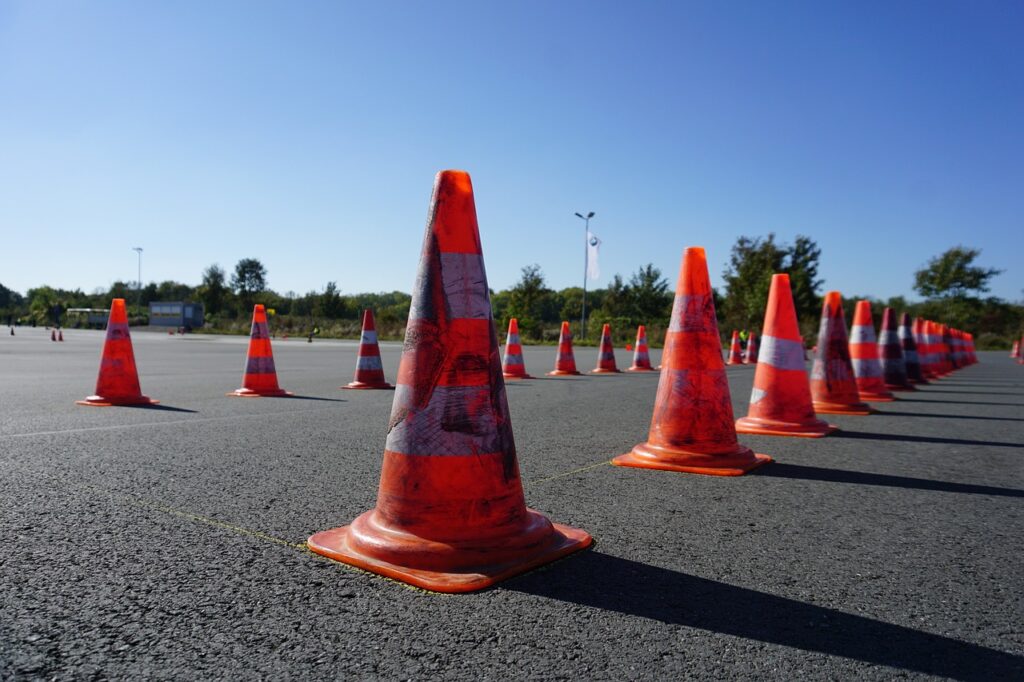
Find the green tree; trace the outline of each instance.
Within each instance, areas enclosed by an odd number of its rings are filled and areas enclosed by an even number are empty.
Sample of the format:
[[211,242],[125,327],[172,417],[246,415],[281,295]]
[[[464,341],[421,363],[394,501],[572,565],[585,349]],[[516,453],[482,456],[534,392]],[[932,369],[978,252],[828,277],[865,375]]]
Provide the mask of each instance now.
[[534,338],[539,338],[541,334],[545,301],[551,292],[546,286],[544,276],[539,265],[533,264],[522,268],[522,275],[520,280],[512,289],[508,300],[507,315],[518,319],[520,331]]
[[205,314],[218,315],[223,309],[229,292],[226,285],[226,272],[217,264],[212,264],[203,271],[201,284],[197,289],[197,295],[204,308]]
[[820,314],[820,300],[818,293],[822,283],[817,276],[821,251],[813,240],[804,236],[798,236],[792,245],[775,243],[775,235],[771,233],[765,238],[752,238],[741,236],[733,246],[729,264],[723,274],[726,285],[724,300],[720,313],[722,334],[730,334],[732,329],[760,330],[772,278],[776,273],[788,273],[793,294],[795,309],[805,335],[813,332]]
[[232,288],[242,301],[245,309],[251,308],[254,301],[254,296],[266,290],[266,269],[258,259],[252,258],[246,258],[240,260],[236,265],[231,281]]
[[313,306],[313,315],[318,318],[335,319],[343,318],[344,308],[345,308],[343,298],[338,292],[338,288],[335,281],[328,282],[323,293],[317,296]]
[[978,249],[956,246],[929,261],[925,267],[915,272],[915,280],[914,289],[925,298],[956,299],[965,299],[970,292],[982,293],[989,291],[988,282],[1003,271],[971,265],[982,252]]
[[634,324],[649,324],[666,319],[669,315],[673,297],[668,291],[668,281],[662,277],[661,271],[649,263],[632,275],[628,286],[629,314]]
[[726,286],[723,305],[719,313],[722,323],[720,332],[727,335],[734,329],[759,329],[766,303],[772,275],[782,271],[786,256],[785,249],[776,243],[773,233],[764,238],[751,238],[741,235],[732,247],[729,264],[723,274]]

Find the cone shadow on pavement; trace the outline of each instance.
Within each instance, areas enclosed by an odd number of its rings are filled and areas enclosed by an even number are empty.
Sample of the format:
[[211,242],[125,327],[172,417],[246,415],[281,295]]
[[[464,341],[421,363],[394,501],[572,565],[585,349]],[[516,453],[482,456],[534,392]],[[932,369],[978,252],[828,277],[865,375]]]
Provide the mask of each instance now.
[[722,358],[717,322],[704,249],[690,246],[683,254],[676,294],[662,358],[663,362],[647,442],[636,445],[631,452],[612,459],[614,465],[726,476],[741,475],[772,460],[768,455],[758,454],[738,443],[727,376]]
[[312,552],[432,591],[465,592],[477,590],[590,546],[592,538],[584,531],[550,522],[545,516],[525,506],[479,237],[472,186],[468,173],[442,170],[436,177],[384,453],[376,507],[355,519],[350,525],[314,534],[307,543]]

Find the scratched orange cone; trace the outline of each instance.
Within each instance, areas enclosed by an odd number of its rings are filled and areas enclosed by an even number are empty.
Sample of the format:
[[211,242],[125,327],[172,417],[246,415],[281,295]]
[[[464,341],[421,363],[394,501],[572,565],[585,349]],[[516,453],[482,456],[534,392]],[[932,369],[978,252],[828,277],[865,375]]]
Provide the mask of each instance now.
[[878,352],[883,380],[887,388],[891,390],[908,391],[916,390],[910,380],[904,353],[900,339],[896,315],[895,311],[889,307],[885,307],[878,339]]
[[732,334],[728,360],[726,364],[733,365],[743,364],[743,356],[738,331],[734,330]]
[[364,309],[361,336],[356,368],[353,381],[340,388],[347,389],[376,389],[387,390],[395,388],[386,381],[383,370],[375,325],[374,315],[371,309]]
[[587,547],[593,541],[587,532],[554,523],[525,505],[483,261],[470,176],[462,171],[442,171],[436,178],[416,286],[413,295],[383,461],[376,507],[355,519],[350,525],[314,534],[307,542],[312,551],[357,567],[440,593],[475,591]]
[[606,323],[602,328],[602,333],[599,346],[599,350],[597,363],[594,369],[589,372],[592,374],[600,374],[619,373],[622,371],[617,368],[611,336],[610,329],[610,325]]
[[554,370],[546,374],[550,376],[556,376],[577,375],[581,374],[577,369],[575,361],[572,340],[572,335],[568,321],[563,321],[560,332],[559,343]]
[[655,371],[651,365],[645,327],[643,324],[638,326],[632,365],[626,370],[632,372],[650,372]]
[[812,366],[810,383],[813,407],[816,413],[858,415],[870,415],[875,411],[860,399],[849,351],[849,346],[841,295],[837,290],[826,293],[824,302],[815,357]]
[[504,378],[516,380],[527,378],[533,378],[527,373],[524,362],[517,318],[511,318],[509,322],[505,351],[502,363],[502,370]]
[[281,397],[293,395],[279,387],[270,338],[265,307],[261,303],[254,306],[250,340],[243,377],[243,386],[226,395],[232,397]]
[[756,332],[751,331],[749,334],[748,339],[746,352],[744,358],[744,362],[747,364],[756,364],[758,360],[758,354],[759,344]]
[[850,352],[859,393],[862,400],[873,402],[890,402],[896,399],[886,387],[878,354],[878,348],[872,319],[870,302],[866,300],[859,300],[856,305],[850,339]]
[[772,460],[766,455],[758,454],[738,443],[727,376],[723,362],[712,293],[704,249],[691,246],[684,251],[663,359],[663,365],[647,441],[634,447],[631,452],[612,459],[614,465],[714,475],[740,475]]
[[737,433],[807,437],[823,437],[837,428],[815,417],[804,358],[804,348],[800,335],[788,274],[774,274],[772,280],[748,415],[736,421]]
[[99,372],[94,394],[76,403],[91,406],[125,406],[155,404],[159,402],[142,394],[129,331],[126,308],[124,299],[113,299],[109,316]]

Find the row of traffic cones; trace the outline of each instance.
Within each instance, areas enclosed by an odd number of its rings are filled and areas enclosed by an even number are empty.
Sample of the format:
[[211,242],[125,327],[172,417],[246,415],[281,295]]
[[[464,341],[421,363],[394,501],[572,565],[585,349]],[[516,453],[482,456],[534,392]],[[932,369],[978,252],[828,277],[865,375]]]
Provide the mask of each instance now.
[[756,364],[758,360],[759,343],[756,333],[752,332],[748,333],[746,349],[742,348],[740,332],[736,330],[733,330],[728,358],[726,364],[732,365],[747,364]]
[[[384,451],[376,506],[347,525],[313,534],[306,544],[315,553],[430,590],[454,592],[477,590],[589,546],[593,540],[586,531],[554,523],[526,506],[504,383],[505,375],[525,376],[517,334],[508,336],[509,362],[501,363],[491,310],[470,177],[462,171],[442,171],[436,179]],[[647,440],[613,461],[615,465],[736,476],[772,460],[739,443],[737,433],[822,436],[833,428],[816,418],[787,275],[773,277],[749,415],[734,422],[704,249],[693,247],[685,250],[663,357],[663,365]],[[264,318],[256,314],[243,388],[251,392],[279,390],[266,376],[273,371]],[[122,300],[116,300],[102,362],[124,373],[135,371]],[[566,323],[554,373],[577,374]],[[634,357],[634,367],[650,366],[641,354]],[[379,365],[368,361],[361,369],[374,373]],[[377,340],[364,334],[363,346],[371,347]],[[827,345],[819,342],[818,356],[824,359]],[[840,310],[836,296],[826,302]],[[839,333],[829,324],[826,336]]]

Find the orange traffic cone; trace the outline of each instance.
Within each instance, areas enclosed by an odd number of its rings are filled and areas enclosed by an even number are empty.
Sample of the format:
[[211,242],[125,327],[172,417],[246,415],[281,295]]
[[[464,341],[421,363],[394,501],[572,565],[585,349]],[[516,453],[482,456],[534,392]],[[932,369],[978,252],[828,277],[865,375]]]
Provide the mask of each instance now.
[[837,428],[816,418],[812,403],[804,357],[804,347],[800,336],[788,274],[775,274],[772,279],[766,312],[758,363],[756,369],[748,416],[736,421],[737,433],[809,437],[823,437]]
[[375,326],[374,314],[370,308],[364,310],[359,351],[358,350],[357,365],[353,381],[340,388],[347,389],[393,389],[394,387],[386,381],[383,371]]
[[62,330],[58,330],[58,334],[57,339],[58,342],[63,342],[64,340],[62,332]]
[[441,171],[436,179],[418,277],[413,296],[386,444],[376,507],[343,527],[317,533],[307,540],[312,552],[430,590],[468,593],[585,548],[593,541],[587,532],[553,523],[525,505],[490,304],[470,178],[462,171]]
[[621,373],[617,368],[610,332],[610,325],[606,323],[603,325],[599,348],[599,352],[597,364],[590,374]]
[[514,379],[534,378],[526,372],[522,351],[517,319],[511,317],[509,324],[507,335],[505,351],[502,364],[503,378]]
[[907,372],[908,379],[915,384],[928,384],[923,374],[919,352],[909,313],[905,312],[901,315],[898,333],[902,348]]
[[849,345],[840,291],[830,291],[825,296],[815,356],[812,367],[810,385],[815,413],[858,415],[869,415],[875,411],[860,399],[849,352]]
[[572,341],[572,335],[568,321],[563,321],[561,327],[558,350],[554,370],[546,374],[552,376],[577,375],[582,374],[577,370],[574,355]]
[[294,395],[279,387],[268,328],[265,306],[257,303],[254,307],[250,339],[242,387],[226,395],[233,397],[282,397]]
[[730,349],[727,363],[725,364],[734,365],[743,364],[743,356],[738,331],[734,330],[732,334]]
[[758,349],[759,351],[758,338],[756,332],[750,331],[748,338],[746,353],[743,361],[747,364],[756,364],[758,360]]
[[56,335],[56,331],[55,329],[51,329],[51,342],[56,342],[57,340]]
[[107,325],[106,336],[94,395],[76,402],[81,405],[96,406],[126,406],[155,404],[159,402],[144,396],[141,392],[129,329],[126,308],[124,299],[113,299]]
[[862,400],[874,402],[890,402],[895,399],[892,393],[886,388],[883,378],[881,366],[878,357],[878,349],[871,314],[870,302],[866,300],[859,300],[856,306],[850,340],[850,352],[859,393]]
[[655,371],[651,365],[645,328],[644,324],[638,326],[632,365],[626,370],[632,372],[648,372]]
[[755,454],[751,449],[738,444],[728,382],[722,358],[712,292],[703,247],[689,247],[684,252],[666,344],[663,353],[663,365],[647,442],[635,446],[632,451],[611,460],[615,465],[717,475],[740,475],[772,460],[767,455]]
[[916,390],[909,379],[906,363],[899,335],[895,311],[887,306],[884,310],[877,348],[883,378],[886,388],[891,390],[910,391]]

